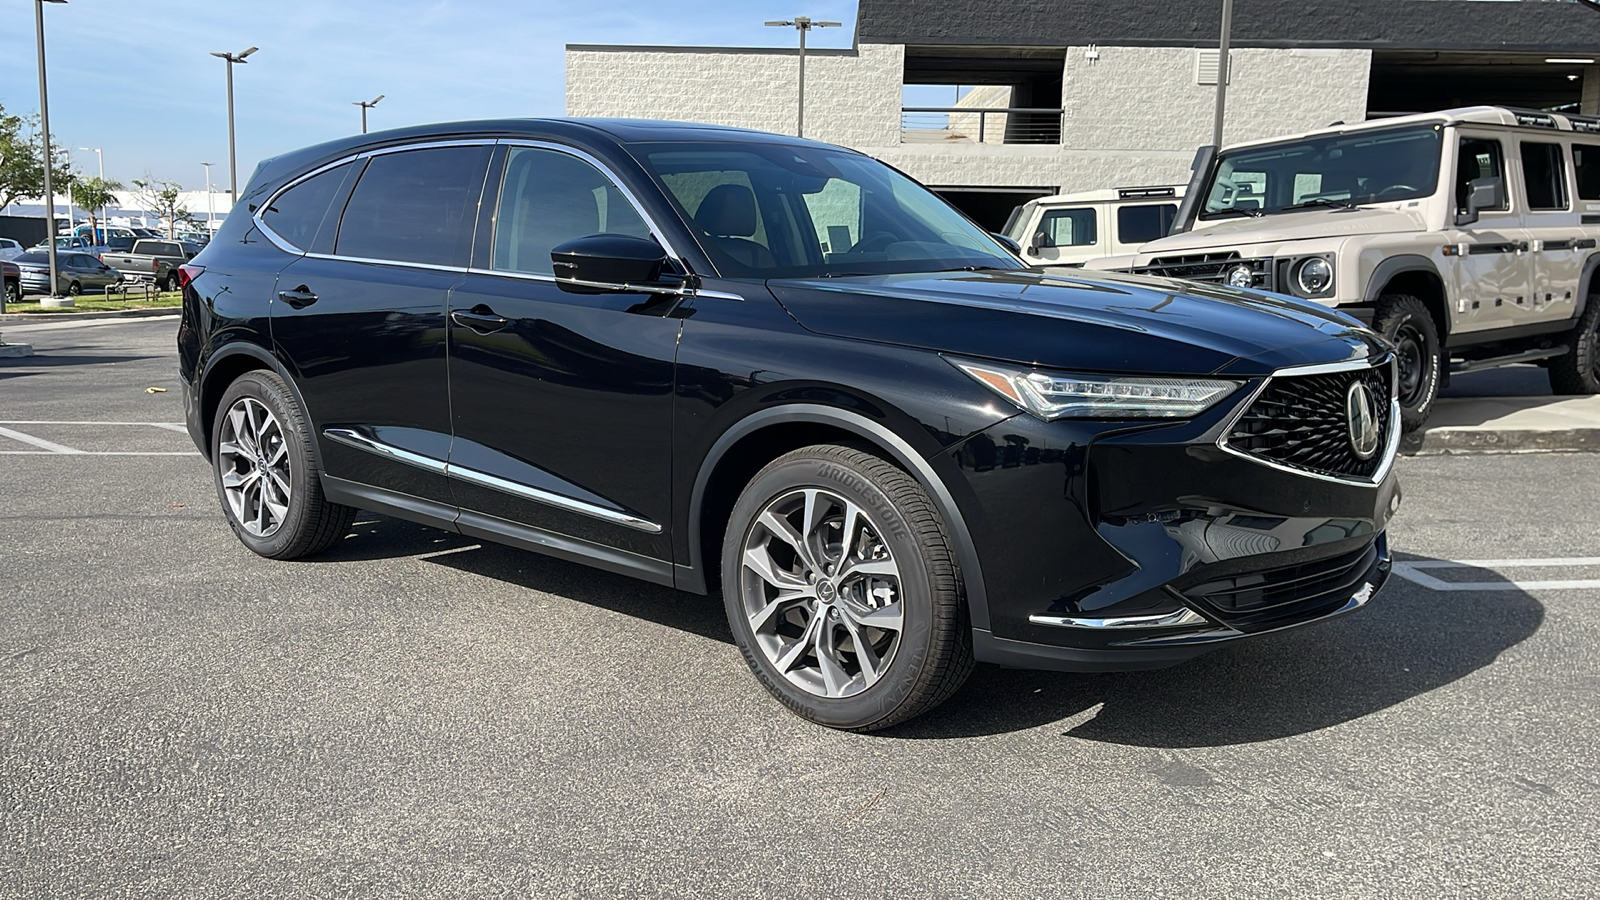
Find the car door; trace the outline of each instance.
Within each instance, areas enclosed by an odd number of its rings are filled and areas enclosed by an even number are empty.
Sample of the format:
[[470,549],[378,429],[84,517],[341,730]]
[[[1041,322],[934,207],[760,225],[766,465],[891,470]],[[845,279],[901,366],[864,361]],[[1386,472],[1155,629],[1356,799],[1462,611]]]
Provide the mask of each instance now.
[[464,533],[513,533],[527,540],[560,547],[559,535],[623,551],[620,566],[670,577],[668,537],[674,361],[681,320],[668,314],[676,305],[670,297],[626,291],[575,293],[558,286],[552,273],[551,249],[571,239],[604,232],[650,237],[653,231],[626,190],[594,160],[560,146],[534,143],[503,146],[492,164],[471,274],[450,289],[449,303],[450,396],[454,430],[449,469]]
[[1522,209],[1526,201],[1515,178],[1510,178],[1505,141],[1499,135],[1462,133],[1458,139],[1455,176],[1456,213],[1464,213],[1470,183],[1478,178],[1499,177],[1505,186],[1504,202],[1499,209],[1479,210],[1479,221],[1447,230],[1447,238],[1455,247],[1448,276],[1455,305],[1454,334],[1507,328],[1526,323],[1522,312],[1533,293],[1533,269],[1529,237],[1523,226]]
[[1522,190],[1527,202],[1524,224],[1529,234],[1533,284],[1526,305],[1519,310],[1529,324],[1562,322],[1574,317],[1577,302],[1576,293],[1584,261],[1594,244],[1592,239],[1585,239],[1579,212],[1574,207],[1567,163],[1568,148],[1555,140],[1519,140]]
[[[326,475],[381,490],[389,502],[416,504],[429,513],[453,515],[453,501],[444,472],[451,438],[445,320],[446,293],[465,273],[491,143],[478,144],[392,148],[370,155],[361,171],[347,174],[355,182],[340,213],[334,210],[347,187],[323,185],[317,192],[335,191],[327,218],[310,241],[313,250],[280,270],[271,304],[271,328],[275,351],[296,379],[315,430]],[[262,218],[270,227],[275,211],[268,209]]]

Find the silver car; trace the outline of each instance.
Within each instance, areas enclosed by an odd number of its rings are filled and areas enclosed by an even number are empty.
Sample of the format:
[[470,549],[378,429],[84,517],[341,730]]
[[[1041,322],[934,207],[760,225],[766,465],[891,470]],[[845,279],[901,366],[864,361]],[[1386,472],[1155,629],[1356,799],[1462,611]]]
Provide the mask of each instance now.
[[[55,293],[76,296],[87,290],[105,291],[122,280],[121,272],[104,264],[93,256],[86,253],[67,251],[57,251],[57,281]],[[29,251],[12,260],[21,269],[21,286],[24,294],[49,294],[49,255],[43,251]]]

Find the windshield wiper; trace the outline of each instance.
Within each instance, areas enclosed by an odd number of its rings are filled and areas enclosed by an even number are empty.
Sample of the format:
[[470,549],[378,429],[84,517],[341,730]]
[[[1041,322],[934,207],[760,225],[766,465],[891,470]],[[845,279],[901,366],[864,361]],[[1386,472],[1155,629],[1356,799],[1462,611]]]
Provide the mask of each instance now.
[[1317,207],[1329,207],[1353,210],[1361,208],[1355,204],[1348,201],[1325,198],[1314,198],[1300,203],[1284,207],[1279,211],[1286,211]]
[[1260,210],[1249,208],[1233,207],[1212,211],[1207,211],[1202,214],[1202,218],[1209,218],[1233,215],[1239,215],[1248,216],[1254,218],[1261,218],[1264,214]]

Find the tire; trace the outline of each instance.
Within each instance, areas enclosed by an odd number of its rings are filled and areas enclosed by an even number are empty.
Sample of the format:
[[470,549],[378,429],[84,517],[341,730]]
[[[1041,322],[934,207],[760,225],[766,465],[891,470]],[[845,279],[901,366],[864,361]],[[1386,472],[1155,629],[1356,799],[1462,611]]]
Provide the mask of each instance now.
[[82,287],[80,283],[76,281],[72,281],[69,285],[66,292],[68,296],[76,297],[82,295]]
[[1569,353],[1549,360],[1548,375],[1553,394],[1584,395],[1600,393],[1600,296],[1590,296],[1585,311],[1569,337]]
[[357,510],[330,502],[323,496],[316,450],[305,416],[286,384],[275,373],[254,370],[238,378],[228,388],[218,406],[212,435],[214,483],[228,523],[241,542],[256,554],[273,559],[295,559],[323,552],[347,534]]
[[174,292],[180,290],[180,281],[177,272],[169,272],[163,283],[162,290],[169,292]]
[[1409,295],[1392,294],[1379,297],[1372,326],[1397,347],[1397,370],[1398,384],[1397,397],[1399,401],[1403,432],[1415,431],[1427,420],[1442,384],[1444,363],[1438,327],[1431,313],[1421,300]]
[[7,303],[21,303],[21,291],[19,282],[6,281],[4,285],[4,295]]
[[828,727],[856,731],[873,731],[906,721],[942,703],[962,685],[974,667],[969,622],[959,574],[944,524],[922,487],[904,471],[865,451],[837,445],[816,445],[789,452],[762,469],[746,487],[731,512],[722,552],[723,600],[736,644],[759,681],[781,702],[803,718]]

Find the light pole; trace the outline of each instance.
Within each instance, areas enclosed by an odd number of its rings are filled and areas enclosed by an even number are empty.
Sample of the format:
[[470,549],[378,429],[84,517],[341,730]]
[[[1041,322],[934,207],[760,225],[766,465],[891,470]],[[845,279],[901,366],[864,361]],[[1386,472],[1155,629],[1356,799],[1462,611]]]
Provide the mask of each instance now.
[[813,28],[840,27],[840,22],[814,21],[808,17],[798,16],[792,20],[778,21],[766,21],[765,25],[771,27],[795,27],[799,33],[799,59],[798,80],[799,102],[797,113],[797,136],[803,137],[803,125],[805,98],[805,75],[806,41],[807,32]]
[[54,299],[57,295],[58,277],[59,270],[56,251],[52,172],[53,164],[48,110],[43,5],[47,3],[65,3],[67,0],[36,0],[36,25],[38,70],[44,175],[43,188],[46,202],[47,222],[47,246],[50,282],[48,296]]
[[361,107],[362,126],[362,133],[367,134],[367,111],[377,105],[386,96],[381,94],[370,101],[359,101],[353,102],[353,105],[357,105]]
[[223,52],[212,52],[211,55],[225,60],[227,72],[227,91],[230,173],[230,183],[229,187],[230,199],[236,201],[237,197],[237,178],[233,78],[233,67],[235,63],[244,64],[247,57],[258,51],[258,47],[253,46],[236,54]]
[[[78,150],[83,151],[93,152],[97,154],[98,171],[101,182],[104,182],[104,178],[103,153],[102,148],[97,148],[79,147]],[[103,231],[105,227],[105,206],[99,208],[99,214],[100,220],[99,224],[102,234],[97,234],[93,236],[96,244],[104,244]]]
[[1231,26],[1233,6],[1233,0],[1222,0],[1222,18],[1219,48],[1219,63],[1213,133],[1213,145],[1219,152],[1222,148],[1223,132],[1227,86],[1231,69],[1230,59]]
[[207,223],[208,233],[213,234],[215,230],[214,223],[214,213],[210,169],[213,164],[209,162],[202,162],[200,163],[205,169],[206,188],[207,198]]

